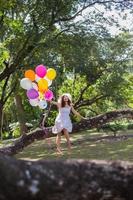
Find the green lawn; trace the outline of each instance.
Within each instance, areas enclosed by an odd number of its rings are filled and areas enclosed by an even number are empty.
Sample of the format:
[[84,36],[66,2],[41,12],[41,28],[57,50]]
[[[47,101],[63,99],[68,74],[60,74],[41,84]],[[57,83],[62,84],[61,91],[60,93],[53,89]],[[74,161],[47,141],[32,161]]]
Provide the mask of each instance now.
[[[72,147],[72,151],[70,155],[68,153],[65,139],[62,136],[62,148],[64,155],[60,157],[62,159],[72,158],[79,159],[99,159],[104,160],[102,159],[111,160],[120,160],[133,161],[133,138],[131,138],[124,140],[117,139],[105,140],[90,141],[90,138],[94,138],[99,136],[99,135],[103,136],[103,133],[101,133],[86,131],[87,132],[82,132],[77,134],[73,134],[71,135],[71,139],[73,143]],[[47,141],[43,140],[34,142],[34,143],[24,149],[23,151],[16,155],[16,157],[20,159],[31,160],[36,161],[34,160],[45,159],[55,159],[59,158],[56,152],[55,139],[56,138],[51,138],[50,145],[51,146],[49,146]],[[122,134],[128,134],[129,132],[127,133],[123,132]],[[130,135],[132,132],[133,134],[133,131],[130,131]]]

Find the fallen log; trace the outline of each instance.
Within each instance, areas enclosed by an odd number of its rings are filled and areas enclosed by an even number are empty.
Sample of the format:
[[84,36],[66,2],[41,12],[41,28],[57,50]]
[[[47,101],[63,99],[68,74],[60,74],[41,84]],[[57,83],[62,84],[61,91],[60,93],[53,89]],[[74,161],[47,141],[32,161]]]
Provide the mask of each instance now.
[[11,199],[28,200],[62,200],[72,200],[70,199],[79,200],[133,200],[133,164],[124,162],[117,162],[95,161],[73,160],[68,160],[40,161],[33,162],[29,161],[17,160],[11,157],[5,156],[0,155],[0,199],[7,200]]

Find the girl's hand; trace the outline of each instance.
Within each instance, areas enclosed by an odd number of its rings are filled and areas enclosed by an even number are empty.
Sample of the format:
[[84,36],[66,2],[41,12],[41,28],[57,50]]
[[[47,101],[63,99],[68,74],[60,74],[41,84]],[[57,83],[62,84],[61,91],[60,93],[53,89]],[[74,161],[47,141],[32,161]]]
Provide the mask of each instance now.
[[79,113],[75,110],[73,106],[71,106],[72,112],[78,117],[79,117],[84,120],[86,120],[88,119],[80,115],[80,113]]

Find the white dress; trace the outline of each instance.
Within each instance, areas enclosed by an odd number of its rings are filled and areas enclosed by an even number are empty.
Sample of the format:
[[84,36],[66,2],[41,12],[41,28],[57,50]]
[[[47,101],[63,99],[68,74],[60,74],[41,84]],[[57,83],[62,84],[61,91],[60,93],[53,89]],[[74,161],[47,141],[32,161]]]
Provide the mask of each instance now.
[[63,128],[67,129],[68,132],[72,132],[72,124],[69,114],[70,116],[71,107],[69,106],[70,107],[65,107],[59,108],[59,113],[57,117],[56,116],[55,124],[52,129],[52,132],[55,134],[60,133],[63,129]]

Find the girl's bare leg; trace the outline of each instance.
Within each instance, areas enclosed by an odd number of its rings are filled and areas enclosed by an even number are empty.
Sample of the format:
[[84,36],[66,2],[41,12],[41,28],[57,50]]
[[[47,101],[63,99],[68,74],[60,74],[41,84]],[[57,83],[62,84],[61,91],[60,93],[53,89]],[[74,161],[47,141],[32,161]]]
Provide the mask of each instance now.
[[58,133],[56,137],[56,141],[57,151],[59,154],[63,154],[61,150],[60,144],[61,142],[61,133]]
[[64,135],[67,141],[68,148],[69,154],[71,151],[71,146],[70,137],[68,132],[67,129],[63,129]]

